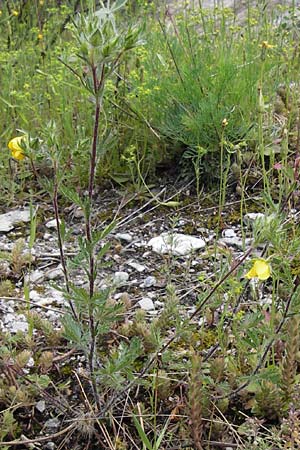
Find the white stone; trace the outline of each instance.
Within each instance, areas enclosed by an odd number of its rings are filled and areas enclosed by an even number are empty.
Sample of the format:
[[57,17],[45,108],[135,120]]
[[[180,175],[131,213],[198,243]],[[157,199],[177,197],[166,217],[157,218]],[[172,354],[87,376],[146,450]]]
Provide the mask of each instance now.
[[55,229],[57,228],[57,224],[56,219],[51,219],[53,220],[49,220],[46,224],[46,227],[49,229]]
[[28,283],[28,282],[35,283],[41,283],[44,279],[44,272],[38,269],[28,274],[27,273],[25,277],[24,278],[25,282]]
[[16,210],[0,215],[0,232],[8,232],[12,230],[17,224],[22,223],[26,223],[30,221],[30,210],[28,207],[27,209],[21,210]]
[[46,404],[44,400],[41,400],[37,402],[35,406],[35,407],[38,411],[42,413],[44,412],[46,408]]
[[74,212],[74,217],[77,218],[82,218],[84,217],[84,213],[82,208],[81,207],[77,207]]
[[51,269],[46,272],[45,275],[46,279],[50,280],[54,280],[60,278],[64,276],[63,270],[61,264],[60,264],[55,268]]
[[155,309],[155,306],[151,298],[147,297],[143,297],[138,303],[142,309],[146,311],[150,311]]
[[34,306],[43,306],[50,305],[54,303],[57,305],[66,305],[67,303],[63,296],[63,293],[59,291],[54,288],[49,288],[44,292],[40,293],[35,290],[31,290],[30,293],[30,299],[34,302]]
[[34,367],[35,363],[34,358],[32,357],[30,357],[27,362],[26,364],[26,368],[27,367],[29,368]]
[[144,288],[148,288],[156,285],[157,281],[155,277],[153,276],[148,276],[143,282],[140,286],[140,287]]
[[54,431],[55,430],[59,427],[61,423],[58,418],[50,418],[52,419],[48,419],[44,424],[44,427],[50,430],[50,429]]
[[129,275],[128,273],[123,271],[118,271],[120,272],[115,272],[113,282],[114,280],[114,284],[120,286],[124,284],[128,281],[129,277]]
[[261,219],[261,220],[265,218],[265,215],[262,213],[248,213],[244,215],[243,222],[247,225],[252,225],[257,219]]
[[146,267],[146,266],[140,264],[133,261],[129,261],[128,263],[127,261],[127,265],[128,265],[134,269],[141,273],[141,272],[145,271]]
[[5,323],[4,328],[8,331],[12,333],[16,333],[19,331],[26,333],[28,332],[28,324],[24,315],[22,314],[18,315],[12,314],[8,313],[10,314],[6,314],[4,322]]
[[160,254],[165,254],[170,253],[176,256],[184,256],[189,254],[196,250],[200,249],[205,247],[205,242],[203,239],[188,235],[177,233],[170,233],[166,232],[158,236],[151,239],[148,243],[149,246],[151,246],[153,251]]
[[118,239],[122,241],[124,241],[130,243],[132,242],[133,238],[131,234],[129,233],[118,233],[114,236]]
[[228,238],[232,238],[236,237],[236,232],[232,229],[224,229],[222,233],[223,237]]
[[241,248],[243,247],[243,243],[242,240],[237,237],[226,237],[222,238],[218,241],[221,243],[228,246],[232,246],[234,247]]

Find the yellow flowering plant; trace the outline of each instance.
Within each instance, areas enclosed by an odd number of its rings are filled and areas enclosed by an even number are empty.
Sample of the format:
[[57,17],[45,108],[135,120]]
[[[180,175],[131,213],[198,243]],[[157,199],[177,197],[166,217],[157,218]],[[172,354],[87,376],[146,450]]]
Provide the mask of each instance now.
[[247,279],[257,278],[260,280],[267,280],[271,275],[271,269],[270,265],[266,260],[262,259],[256,259],[253,264],[252,268],[249,270],[245,276]]
[[26,137],[24,134],[23,136],[19,136],[14,138],[9,141],[8,146],[8,147],[11,151],[12,157],[17,160],[20,161],[24,159],[26,155],[25,156],[25,151],[24,147],[26,146]]

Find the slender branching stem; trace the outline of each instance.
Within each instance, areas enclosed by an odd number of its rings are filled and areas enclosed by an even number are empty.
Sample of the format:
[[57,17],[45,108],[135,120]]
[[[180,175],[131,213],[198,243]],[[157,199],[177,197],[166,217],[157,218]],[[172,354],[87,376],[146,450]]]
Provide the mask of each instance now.
[[[60,255],[60,259],[63,271],[67,293],[70,294],[70,286],[68,272],[66,262],[66,258],[64,252],[63,244],[62,240],[60,223],[58,203],[58,191],[59,185],[57,177],[57,162],[58,161],[54,160],[54,175],[53,198],[53,204],[56,223],[57,228],[58,244]],[[78,320],[77,314],[72,301],[69,297],[68,301],[73,317]]]
[[96,103],[94,117],[94,124],[92,144],[90,159],[88,194],[89,199],[88,210],[86,217],[86,238],[89,245],[89,320],[90,340],[88,360],[93,392],[98,409],[100,409],[100,405],[94,372],[94,365],[96,341],[96,329],[95,325],[93,299],[95,288],[95,259],[94,248],[92,242],[93,238],[92,233],[91,212],[92,208],[97,158],[97,147],[99,124],[101,105],[101,99],[99,93],[101,91],[104,80],[104,64],[102,68],[100,80],[97,77],[97,70],[96,65],[92,67],[93,84]]

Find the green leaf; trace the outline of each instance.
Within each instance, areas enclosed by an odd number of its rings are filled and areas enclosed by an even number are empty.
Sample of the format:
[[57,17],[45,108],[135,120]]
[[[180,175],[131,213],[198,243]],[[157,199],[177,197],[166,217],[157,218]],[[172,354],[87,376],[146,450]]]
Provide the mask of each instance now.
[[70,341],[75,343],[76,344],[82,345],[82,329],[78,322],[76,322],[70,314],[66,314],[62,319],[62,323],[64,327],[64,336]]
[[170,419],[168,419],[165,424],[161,432],[160,433],[158,438],[156,442],[155,443],[154,450],[159,450],[161,442],[164,437],[167,430],[167,428],[169,424]]
[[41,388],[47,388],[51,382],[50,376],[46,375],[31,374],[26,377],[34,384],[35,384]]
[[113,13],[122,8],[127,2],[127,0],[118,0],[112,5],[111,9],[111,13],[112,11]]
[[180,206],[181,202],[175,201],[171,201],[167,202],[160,202],[161,207],[162,206],[174,208]]
[[72,202],[79,206],[84,210],[86,205],[83,203],[85,203],[80,197],[78,193],[73,189],[72,189],[65,187],[61,187],[60,190],[61,193]]
[[29,244],[29,248],[32,249],[35,241],[36,233],[37,218],[36,209],[35,211],[31,202],[30,203],[30,233]]
[[0,95],[0,100],[7,106],[10,108],[17,108],[20,106],[18,105],[14,105],[10,103],[2,97]]
[[103,239],[108,236],[115,227],[116,225],[116,221],[113,221],[107,225],[102,231],[98,234],[98,240],[97,242],[102,239]]
[[101,260],[103,257],[108,251],[111,245],[111,243],[107,243],[105,244],[104,244],[97,254],[97,260]]
[[154,449],[146,434],[141,425],[139,421],[136,416],[132,416],[135,426],[138,432],[139,436],[142,441],[142,442],[146,447],[149,450],[154,450]]

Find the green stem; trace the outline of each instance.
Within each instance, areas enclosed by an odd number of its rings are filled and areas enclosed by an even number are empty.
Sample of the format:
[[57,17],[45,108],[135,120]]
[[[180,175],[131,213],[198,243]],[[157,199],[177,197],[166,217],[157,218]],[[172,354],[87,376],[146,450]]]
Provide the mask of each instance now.
[[94,317],[94,310],[93,301],[95,286],[95,259],[92,234],[91,212],[92,208],[95,179],[97,158],[97,147],[99,124],[101,105],[101,98],[99,94],[101,91],[104,81],[104,64],[102,68],[100,80],[97,79],[96,66],[92,67],[93,82],[94,88],[94,92],[96,103],[94,117],[94,124],[92,145],[90,159],[88,195],[89,201],[88,210],[86,214],[86,238],[89,245],[89,306],[88,310],[89,318],[90,343],[89,348],[88,360],[93,392],[98,409],[100,409],[100,405],[94,373],[94,364],[96,340],[96,329]]

